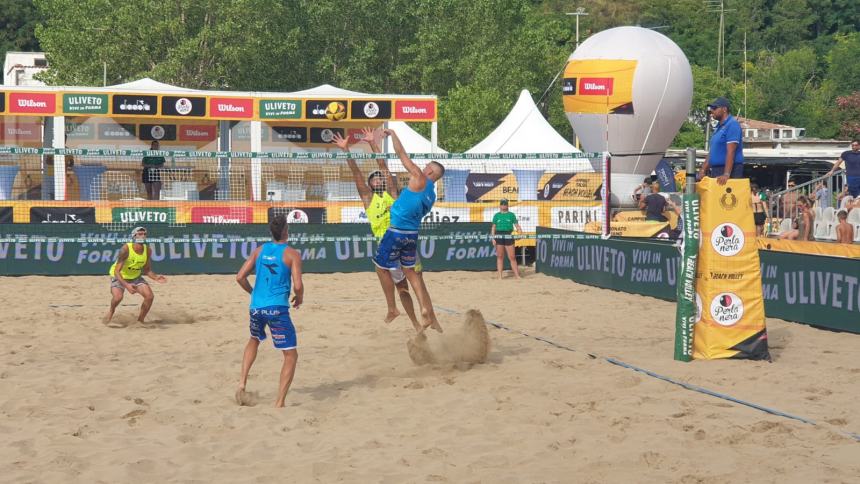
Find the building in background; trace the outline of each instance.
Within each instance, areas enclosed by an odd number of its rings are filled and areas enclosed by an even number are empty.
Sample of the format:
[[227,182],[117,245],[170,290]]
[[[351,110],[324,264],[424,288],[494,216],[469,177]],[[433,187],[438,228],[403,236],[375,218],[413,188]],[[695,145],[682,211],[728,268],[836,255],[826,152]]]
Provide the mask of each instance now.
[[45,86],[45,84],[33,77],[38,73],[48,68],[47,60],[43,52],[6,52],[3,70],[3,84],[7,86]]

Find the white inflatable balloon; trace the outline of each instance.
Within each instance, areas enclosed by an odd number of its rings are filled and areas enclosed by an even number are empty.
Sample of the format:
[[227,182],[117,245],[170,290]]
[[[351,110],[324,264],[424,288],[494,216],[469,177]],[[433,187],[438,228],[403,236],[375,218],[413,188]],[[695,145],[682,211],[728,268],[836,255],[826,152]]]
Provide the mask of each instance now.
[[609,151],[612,155],[612,170],[611,187],[614,205],[629,205],[633,203],[632,192],[645,176],[650,175],[686,119],[691,105],[693,82],[691,68],[685,55],[673,41],[658,32],[639,27],[618,27],[595,34],[582,43],[570,57],[564,73],[563,96],[565,112],[585,151],[596,152]]

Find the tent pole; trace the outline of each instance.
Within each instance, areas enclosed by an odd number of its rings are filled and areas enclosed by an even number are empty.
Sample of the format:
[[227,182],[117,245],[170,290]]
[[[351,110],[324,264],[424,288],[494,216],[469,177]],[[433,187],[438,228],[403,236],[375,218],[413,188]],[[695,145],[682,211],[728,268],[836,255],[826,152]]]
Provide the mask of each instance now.
[[[251,165],[252,193],[252,199],[255,201],[261,201],[261,158],[251,158]],[[251,152],[258,152],[262,151],[262,121],[251,121],[251,131],[250,135],[251,139]]]
[[438,124],[436,120],[431,123],[431,153],[435,153],[438,152]]

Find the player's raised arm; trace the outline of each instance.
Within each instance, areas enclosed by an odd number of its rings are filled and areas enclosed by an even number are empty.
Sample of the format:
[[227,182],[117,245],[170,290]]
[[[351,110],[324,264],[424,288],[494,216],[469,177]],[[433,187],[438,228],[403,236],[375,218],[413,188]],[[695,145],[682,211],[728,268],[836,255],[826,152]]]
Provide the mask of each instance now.
[[[355,160],[351,158],[347,158],[347,164],[351,171],[356,187],[365,209],[367,209],[370,203],[372,196],[372,191],[365,181],[361,172]],[[340,133],[335,133],[332,139],[332,143],[338,146],[342,150],[347,153],[349,153],[349,140],[340,135]]]
[[236,276],[236,281],[247,293],[252,294],[253,289],[248,280],[248,276],[253,273],[257,258],[262,248],[262,246],[256,248],[241,267]]
[[426,185],[427,179],[422,170],[410,159],[398,137],[394,131],[390,129],[386,129],[382,131],[387,135],[391,137],[395,151],[406,169],[410,173],[409,189],[415,192],[419,192],[423,191]]
[[[396,178],[389,169],[386,158],[376,158],[379,169],[386,175],[386,190],[395,200],[399,194],[399,189]],[[384,136],[381,129],[380,130],[376,130],[369,128],[362,128],[363,140],[369,144],[374,153],[381,153],[381,150],[378,141]]]

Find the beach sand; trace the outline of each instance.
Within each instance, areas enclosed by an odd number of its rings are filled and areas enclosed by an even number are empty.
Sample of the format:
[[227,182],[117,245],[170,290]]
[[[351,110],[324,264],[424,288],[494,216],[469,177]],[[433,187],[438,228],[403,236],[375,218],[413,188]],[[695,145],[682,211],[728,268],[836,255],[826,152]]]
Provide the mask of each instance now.
[[[406,345],[414,332],[405,315],[386,326],[381,292],[374,274],[306,275],[306,304],[292,314],[299,332],[299,367],[285,409],[272,408],[282,356],[264,341],[249,382],[250,406],[237,406],[234,397],[247,330],[247,296],[230,276],[175,276],[165,285],[152,284],[157,298],[147,326],[135,324],[139,296],[126,297],[111,328],[100,323],[109,299],[108,277],[0,277],[0,435],[0,482],[476,482],[499,483],[538,482],[856,482],[860,473],[860,443],[843,434],[860,431],[860,335],[830,332],[780,320],[767,320],[774,362],[726,361],[673,362],[674,305],[668,302],[590,287],[531,273],[523,280],[494,280],[494,273],[447,272],[425,275],[446,334],[429,333],[424,345],[436,354],[434,362],[413,363]],[[575,349],[570,352],[523,335],[489,327],[485,363],[460,361],[476,352],[451,349],[465,334],[466,311],[476,308],[486,319]],[[813,426],[698,393],[604,361],[613,358],[741,399],[814,420]]]

